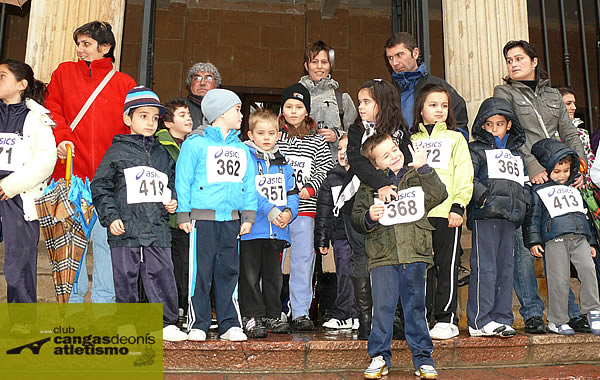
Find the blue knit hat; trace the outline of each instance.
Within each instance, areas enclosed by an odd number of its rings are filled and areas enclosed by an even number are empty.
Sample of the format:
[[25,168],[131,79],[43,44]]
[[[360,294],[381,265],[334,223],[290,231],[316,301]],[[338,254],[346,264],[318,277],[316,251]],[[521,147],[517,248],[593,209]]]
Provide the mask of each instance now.
[[144,86],[136,86],[127,93],[124,105],[124,115],[128,115],[132,110],[141,107],[150,106],[158,108],[161,116],[166,112],[166,108],[161,104],[159,99],[157,95],[151,90]]
[[232,91],[218,88],[216,89],[209,90],[203,98],[201,104],[202,113],[209,123],[211,123],[220,116],[236,105],[241,103],[240,98]]

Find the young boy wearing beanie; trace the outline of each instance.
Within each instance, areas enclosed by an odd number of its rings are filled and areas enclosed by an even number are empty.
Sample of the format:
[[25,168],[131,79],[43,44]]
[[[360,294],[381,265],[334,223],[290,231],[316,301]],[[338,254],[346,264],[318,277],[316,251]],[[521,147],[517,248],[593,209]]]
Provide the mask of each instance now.
[[232,341],[242,341],[248,339],[241,328],[239,310],[233,298],[239,275],[239,264],[238,243],[239,236],[249,233],[254,222],[258,204],[254,180],[256,165],[247,148],[239,139],[239,131],[242,119],[240,99],[234,92],[223,89],[213,89],[206,94],[201,104],[202,112],[210,124],[205,130],[194,130],[182,145],[176,166],[176,185],[179,203],[177,213],[179,228],[191,234],[190,245],[196,249],[190,260],[190,298],[188,314],[189,340],[204,341],[211,322],[211,287],[214,278],[215,306],[220,339]]
[[156,94],[146,87],[138,86],[128,92],[125,101],[123,119],[132,132],[128,135],[116,135],[101,162],[91,183],[92,197],[101,225],[109,229],[108,237],[111,253],[116,299],[117,303],[138,303],[138,280],[140,276],[149,302],[163,304],[163,339],[170,341],[187,340],[187,334],[177,328],[177,290],[171,257],[171,237],[168,223],[169,213],[174,213],[177,207],[174,180],[175,164],[169,154],[154,136],[158,123],[159,115],[165,111]]

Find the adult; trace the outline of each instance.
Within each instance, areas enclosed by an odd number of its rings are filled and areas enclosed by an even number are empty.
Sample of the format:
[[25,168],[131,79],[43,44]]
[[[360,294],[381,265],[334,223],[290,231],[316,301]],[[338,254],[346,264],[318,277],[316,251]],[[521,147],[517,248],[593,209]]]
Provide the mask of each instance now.
[[309,90],[311,98],[311,110],[310,117],[317,122],[318,133],[324,137],[330,148],[333,160],[337,163],[337,149],[339,137],[348,130],[349,126],[355,121],[358,115],[351,97],[348,93],[342,93],[339,89],[339,84],[331,76],[333,64],[330,60],[334,51],[332,47],[320,40],[308,45],[305,51],[304,66],[306,74],[298,81]]
[[208,91],[220,87],[222,80],[221,75],[216,66],[211,63],[198,62],[194,64],[189,68],[186,82],[189,92],[186,99],[193,121],[193,130],[205,125],[203,114],[201,108],[201,101]]
[[394,83],[397,87],[401,97],[403,114],[412,129],[414,111],[413,113],[414,102],[424,85],[431,83],[441,84],[445,86],[449,89],[451,97],[452,110],[455,116],[457,129],[468,136],[468,118],[466,104],[464,100],[451,85],[444,80],[428,73],[427,68],[424,62],[418,63],[420,52],[415,39],[411,34],[404,32],[398,32],[388,38],[385,44],[386,56],[389,64],[393,71],[392,76]]
[[[73,38],[77,46],[78,62],[62,62],[52,74],[48,89],[46,104],[56,125],[54,135],[56,140],[58,157],[64,160],[67,155],[67,146],[71,146],[73,153],[73,174],[83,178],[92,179],[101,160],[116,134],[130,133],[123,121],[123,107],[127,92],[137,84],[129,75],[115,71],[113,65],[114,59],[115,39],[110,23],[94,21],[81,26],[74,31]],[[95,223],[91,234],[94,262],[92,293],[92,302],[109,303],[115,301],[115,296],[110,251],[107,241],[107,231],[99,223]],[[85,256],[79,273],[78,292],[71,295],[70,302],[81,302],[88,289],[88,280]],[[86,111],[82,109],[94,91],[105,78],[110,78]],[[65,165],[58,161],[53,175],[54,179],[65,177]],[[75,119],[80,119],[76,125]]]
[[582,144],[586,155],[588,167],[592,167],[595,159],[595,152],[591,146],[589,133],[581,119],[575,117],[576,108],[576,99],[574,90],[567,87],[559,87],[558,90],[561,95],[570,119],[577,132]]
[[[511,103],[519,119],[525,133],[526,141],[521,150],[524,155],[529,177],[532,183],[539,184],[548,182],[548,174],[544,168],[531,153],[531,146],[541,139],[558,137],[577,152],[579,156],[585,159],[585,153],[577,132],[573,126],[558,90],[551,87],[546,73],[541,69],[539,59],[534,46],[525,40],[510,41],[504,46],[503,53],[507,66],[508,76],[504,78],[506,84],[495,86],[494,97],[504,98]],[[525,322],[525,333],[544,334],[548,329],[543,320],[544,305],[538,294],[538,285],[534,270],[534,259],[524,247],[522,234],[520,228],[516,234],[514,254],[514,288],[521,305],[520,312]],[[587,320],[581,314],[571,290],[569,300],[569,324],[577,331],[589,331]],[[575,185],[580,187],[583,180],[580,175]]]

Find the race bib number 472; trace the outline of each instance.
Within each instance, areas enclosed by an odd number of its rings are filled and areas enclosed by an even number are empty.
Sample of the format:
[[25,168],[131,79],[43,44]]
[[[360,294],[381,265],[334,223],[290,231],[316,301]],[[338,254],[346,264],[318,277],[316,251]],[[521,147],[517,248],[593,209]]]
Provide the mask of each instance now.
[[24,162],[25,162],[24,157],[25,150],[22,137],[13,133],[0,133],[0,170],[8,171],[12,172],[23,166]]
[[433,139],[419,140],[413,141],[413,144],[422,148],[426,150],[428,154],[427,163],[430,167],[438,169],[447,169],[450,160],[452,145],[451,139],[443,138],[441,139]]
[[223,146],[211,146],[207,148],[207,183],[222,182],[242,182],[244,176],[246,172],[247,161],[246,160],[246,154],[244,150],[239,148]]
[[549,213],[551,218],[563,215],[572,212],[578,212],[585,213],[583,202],[580,192],[576,188],[562,185],[551,186],[537,190],[537,192]]
[[386,204],[377,198],[375,198],[375,204],[384,204],[384,215],[378,222],[383,225],[387,226],[397,224],[414,222],[421,219],[425,215],[424,197],[424,193],[421,187],[413,187],[399,191],[397,200],[390,202]]
[[488,172],[488,177],[494,179],[507,179],[518,183],[524,186],[524,179],[525,179],[523,162],[520,156],[514,156],[508,149],[485,150],[487,160]]
[[168,186],[168,176],[165,174],[151,167],[143,166],[138,166],[124,169],[124,174],[126,183],[127,195],[127,203],[131,204],[153,202],[160,202],[167,203],[171,197],[171,192]]

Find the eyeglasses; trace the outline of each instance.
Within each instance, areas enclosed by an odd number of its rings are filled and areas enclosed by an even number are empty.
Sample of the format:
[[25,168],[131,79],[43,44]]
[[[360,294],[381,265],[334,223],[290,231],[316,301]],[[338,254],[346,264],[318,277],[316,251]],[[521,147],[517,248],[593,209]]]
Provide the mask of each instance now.
[[200,82],[204,81],[203,80],[208,82],[212,82],[215,80],[213,76],[211,75],[201,76],[203,75],[195,75],[192,77],[193,81]]

